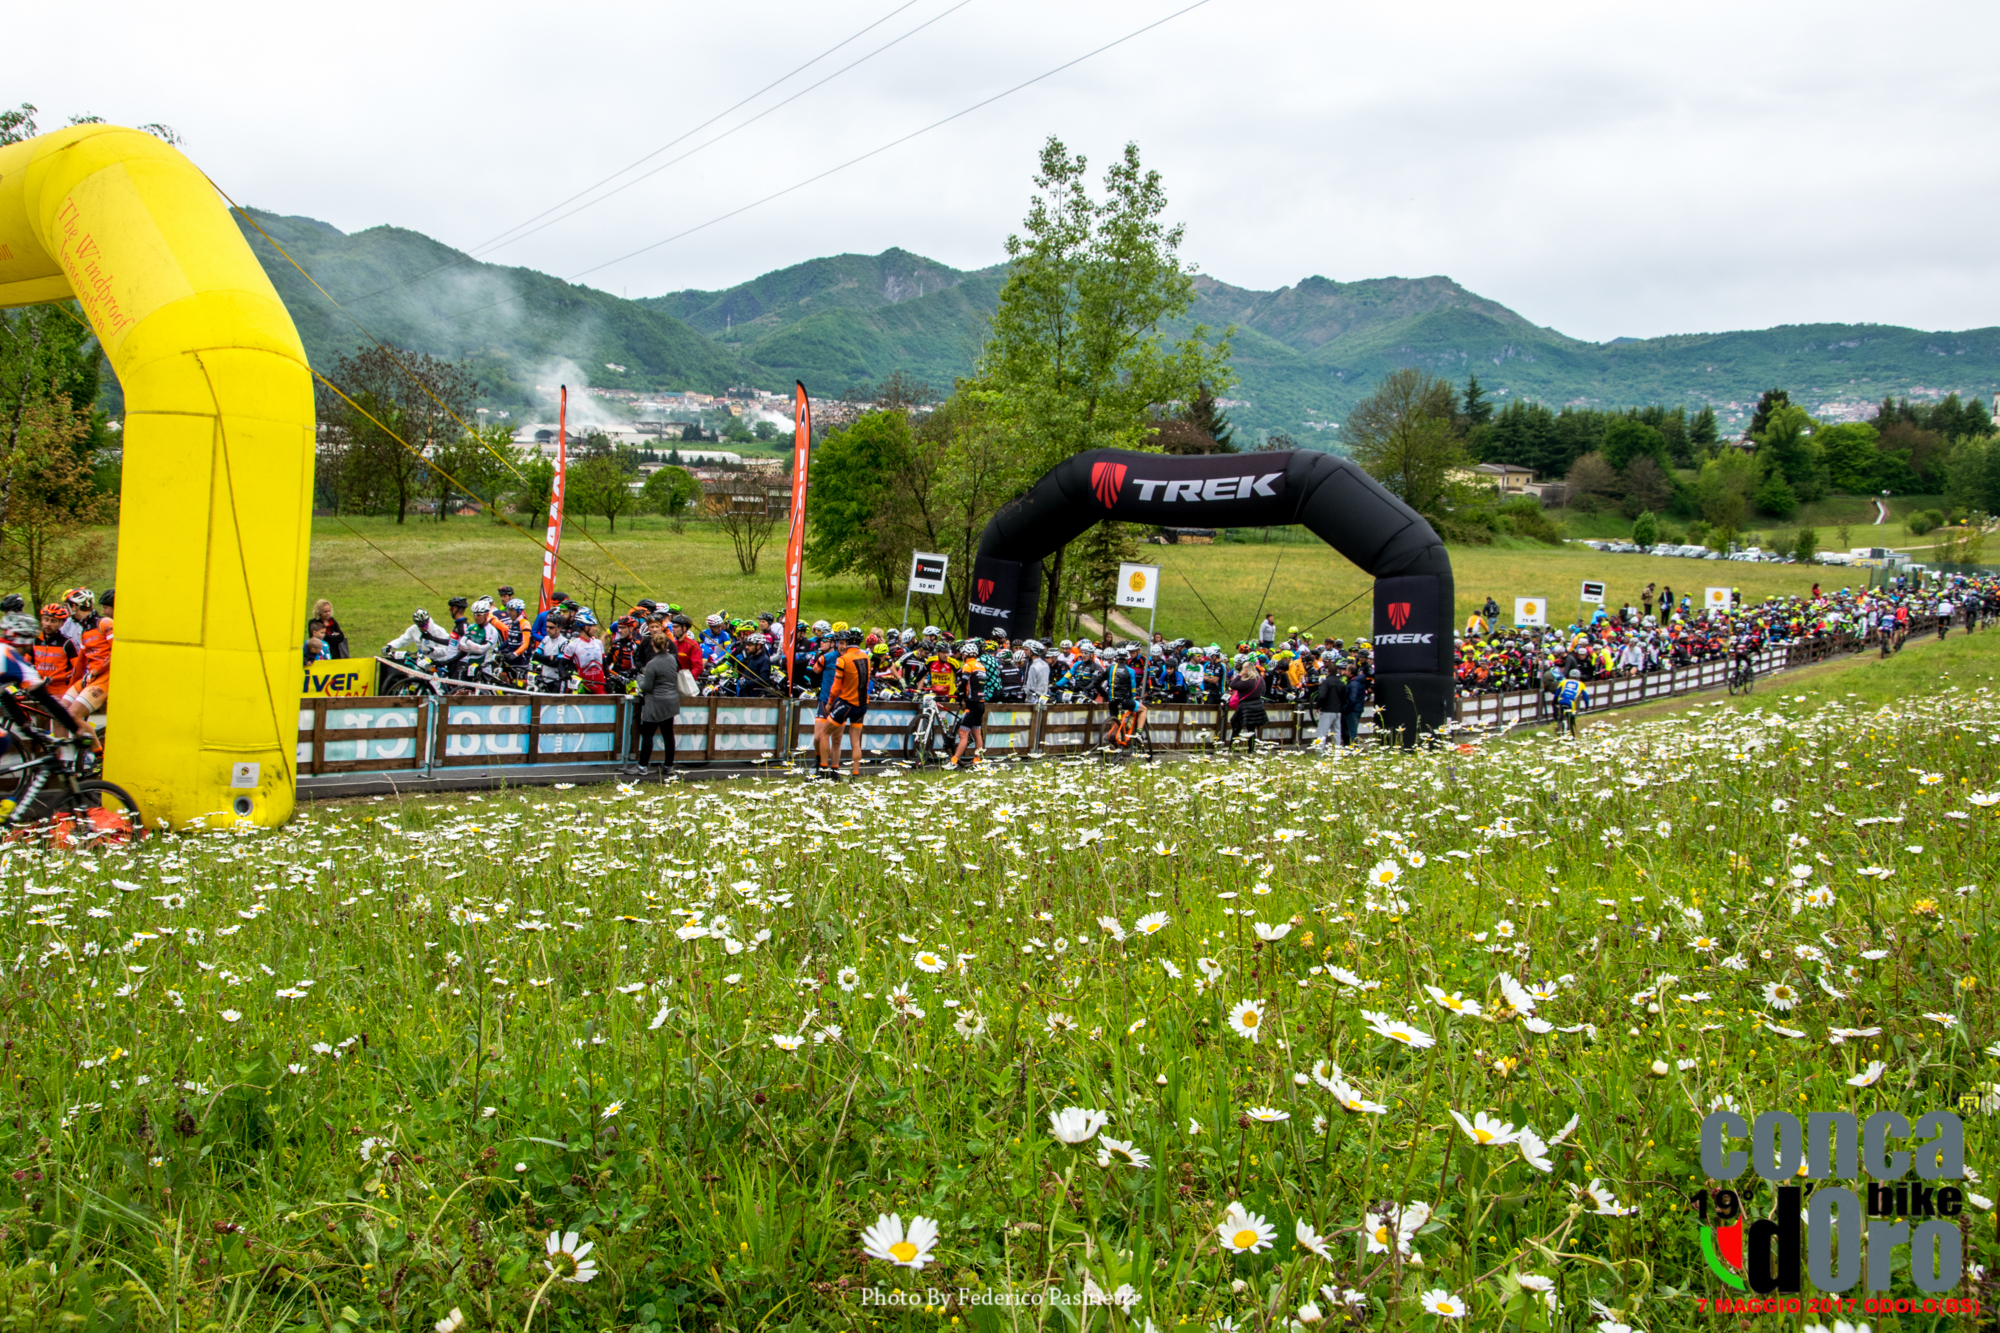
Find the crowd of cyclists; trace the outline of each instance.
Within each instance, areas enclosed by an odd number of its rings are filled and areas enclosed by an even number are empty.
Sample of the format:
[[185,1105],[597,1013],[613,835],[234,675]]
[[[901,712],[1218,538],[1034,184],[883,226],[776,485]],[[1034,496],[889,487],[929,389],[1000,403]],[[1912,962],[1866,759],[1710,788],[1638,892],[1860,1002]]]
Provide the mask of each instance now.
[[1811,643],[1851,648],[1878,647],[1885,656],[1901,648],[1915,624],[1927,625],[1941,638],[1956,624],[1968,631],[2000,618],[2000,578],[1957,575],[1920,585],[1898,578],[1881,588],[1823,591],[1816,583],[1809,595],[1783,595],[1748,603],[1733,589],[1729,607],[1699,608],[1686,596],[1676,603],[1670,590],[1648,586],[1638,598],[1615,609],[1601,608],[1588,620],[1563,627],[1498,627],[1499,607],[1491,600],[1470,618],[1457,643],[1456,671],[1461,694],[1555,689],[1552,682],[1572,678],[1587,682],[1629,677],[1716,661],[1751,664],[1765,648]]
[[[1149,705],[1193,703],[1225,710],[1215,739],[1231,748],[1240,736],[1253,751],[1270,703],[1303,704],[1317,714],[1316,745],[1352,744],[1373,704],[1374,657],[1369,643],[1278,628],[1274,616],[1234,646],[1153,635],[1150,641],[963,639],[930,624],[920,629],[867,628],[823,620],[797,623],[789,675],[776,615],[707,614],[699,623],[679,606],[642,598],[608,624],[561,591],[538,613],[505,585],[491,597],[452,597],[441,620],[421,608],[381,655],[401,680],[383,691],[456,693],[492,688],[553,693],[616,694],[658,690],[646,667],[669,650],[675,697],[817,699],[815,732],[823,774],[835,775],[844,749],[858,773],[862,730],[870,703],[920,701],[954,767],[983,749],[986,710],[995,705],[1108,705],[1104,744],[1120,746],[1142,731]],[[1538,690],[1571,728],[1592,683],[1721,659],[1749,666],[1766,647],[1818,640],[1898,648],[1915,623],[1973,627],[2000,616],[2000,579],[1962,576],[1931,582],[1771,598],[1703,608],[1651,585],[1633,602],[1564,628],[1500,628],[1498,605],[1489,598],[1456,638],[1457,672],[1461,693]],[[338,629],[324,603],[308,632],[307,660],[331,653]]]

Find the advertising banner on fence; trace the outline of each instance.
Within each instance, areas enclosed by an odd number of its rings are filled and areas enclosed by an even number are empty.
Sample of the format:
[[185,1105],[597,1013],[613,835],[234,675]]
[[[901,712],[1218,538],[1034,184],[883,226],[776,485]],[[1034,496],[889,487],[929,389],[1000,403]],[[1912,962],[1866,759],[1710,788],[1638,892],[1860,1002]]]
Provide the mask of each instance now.
[[376,662],[371,658],[320,661],[305,668],[301,698],[335,698],[372,697],[375,693]]

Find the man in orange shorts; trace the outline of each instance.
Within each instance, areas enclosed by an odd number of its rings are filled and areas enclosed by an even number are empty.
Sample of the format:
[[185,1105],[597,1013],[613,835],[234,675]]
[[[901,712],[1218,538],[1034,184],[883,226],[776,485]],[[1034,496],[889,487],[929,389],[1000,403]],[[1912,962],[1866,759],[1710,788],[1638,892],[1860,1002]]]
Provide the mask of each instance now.
[[113,590],[107,589],[101,600],[101,613],[90,589],[73,589],[66,596],[71,621],[82,631],[82,652],[70,687],[61,700],[81,729],[87,729],[90,715],[107,710],[111,656],[114,638],[112,617]]

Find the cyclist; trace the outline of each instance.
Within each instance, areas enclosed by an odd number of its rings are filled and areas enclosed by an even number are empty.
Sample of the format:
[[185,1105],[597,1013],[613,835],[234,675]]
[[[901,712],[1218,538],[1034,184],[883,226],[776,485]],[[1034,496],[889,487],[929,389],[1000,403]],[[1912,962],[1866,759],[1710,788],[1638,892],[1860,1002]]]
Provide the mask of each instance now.
[[40,711],[46,714],[51,727],[59,737],[88,737],[88,722],[75,723],[72,715],[52,696],[44,680],[32,664],[31,653],[42,632],[38,619],[17,610],[0,616],[0,636],[5,638],[5,647],[0,649],[0,687],[13,686],[35,703]]
[[569,638],[562,652],[572,664],[581,682],[579,693],[603,694],[605,681],[603,645],[597,640],[597,621],[594,613],[585,607],[577,612],[574,637]]
[[1577,735],[1577,713],[1588,701],[1588,692],[1585,688],[1579,671],[1571,670],[1556,691],[1555,710],[1558,735],[1566,728],[1573,737]]
[[65,632],[70,620],[68,607],[60,603],[50,603],[41,608],[40,633],[33,644],[30,655],[36,671],[49,685],[51,694],[59,698],[67,691],[74,677],[80,674],[77,669],[82,652],[80,645]]
[[442,672],[458,657],[458,649],[454,635],[432,620],[427,610],[418,607],[412,614],[412,624],[385,646],[384,655],[391,656],[402,652],[428,657]]
[[973,750],[975,763],[983,750],[983,733],[988,685],[988,673],[986,665],[978,655],[980,644],[969,640],[959,646],[959,679],[963,697],[964,711],[958,723],[957,743],[952,757],[944,766],[949,769],[957,768],[969,745]]
[[505,637],[499,624],[493,620],[491,599],[482,597],[471,605],[469,621],[459,633],[458,642],[464,673],[469,676],[476,673],[478,667],[503,655],[505,651]]
[[836,670],[845,645],[847,626],[845,622],[834,622],[821,637],[813,653],[813,669],[817,683],[818,702],[814,719],[814,745],[818,777],[838,781],[838,754],[839,732],[831,717],[832,690],[836,682]]
[[1049,700],[1051,685],[1051,673],[1044,645],[1031,638],[1023,645],[1030,658],[1024,676],[1024,690],[1028,703],[1035,705],[1046,704]]
[[462,595],[449,598],[448,610],[452,620],[453,634],[462,636],[468,624],[468,599]]
[[1134,665],[1136,649],[1128,645],[1118,651],[1106,678],[1111,717],[1104,739],[1106,745],[1121,746],[1128,743],[1143,725],[1146,710],[1140,700],[1140,676]]
[[840,636],[842,642],[831,673],[832,681],[829,692],[825,751],[822,755],[822,766],[833,774],[838,775],[843,730],[852,755],[850,773],[855,779],[860,776],[861,755],[870,677],[869,654],[863,646],[861,631],[850,629]]

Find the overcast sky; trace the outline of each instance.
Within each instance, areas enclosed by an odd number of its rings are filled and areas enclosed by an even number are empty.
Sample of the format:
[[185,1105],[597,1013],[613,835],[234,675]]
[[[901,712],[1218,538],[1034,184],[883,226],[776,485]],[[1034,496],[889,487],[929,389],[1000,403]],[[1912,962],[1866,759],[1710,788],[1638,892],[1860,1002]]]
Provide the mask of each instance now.
[[2000,202],[2000,6],[1989,0],[1680,0],[1373,5],[1214,0],[1044,81],[787,196],[637,256],[598,267],[869,151],[1184,8],[1184,0],[915,0],[863,35],[905,0],[450,5],[354,0],[337,7],[97,0],[86,29],[68,5],[17,6],[8,19],[10,59],[0,101],[36,103],[45,130],[74,113],[174,125],[191,157],[240,201],[353,229],[396,223],[469,250],[658,148],[846,38],[849,44],[647,164],[655,167],[903,34],[912,34],[761,120],[598,205],[485,255],[634,296],[729,284],[818,255],[900,246],[962,268],[993,263],[1024,212],[1039,143],[1054,132],[1102,166],[1130,139],[1163,174],[1189,259],[1222,281],[1270,289],[1316,274],[1335,279],[1443,274],[1542,323],[1591,340],[1835,320],[1957,329],[1998,324],[1994,215]]

